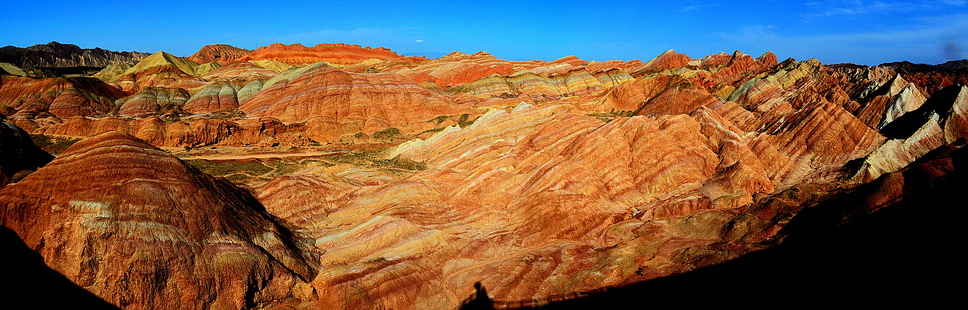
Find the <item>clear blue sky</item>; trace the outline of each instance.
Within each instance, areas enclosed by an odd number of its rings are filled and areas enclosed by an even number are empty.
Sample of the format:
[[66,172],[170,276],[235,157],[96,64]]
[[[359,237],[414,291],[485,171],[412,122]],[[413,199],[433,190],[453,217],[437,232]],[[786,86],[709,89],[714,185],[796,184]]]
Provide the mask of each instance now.
[[222,43],[250,49],[275,43],[312,45],[338,42],[388,48],[406,55],[427,55],[436,57],[455,51],[470,53],[485,51],[505,60],[552,60],[571,55],[587,60],[648,60],[669,49],[697,58],[713,53],[739,51],[757,56],[770,49],[782,60],[791,57],[799,60],[815,58],[826,64],[845,62],[871,65],[900,60],[933,64],[968,57],[968,0],[914,1],[757,1],[666,1],[655,3],[636,1],[615,1],[600,4],[588,1],[422,1],[408,5],[390,1],[287,1],[283,5],[268,1],[118,1],[3,1],[4,30],[0,31],[0,46],[12,45],[22,47],[54,41],[75,44],[83,48],[101,47],[108,50],[154,52],[161,50],[180,56],[189,56],[206,44]]

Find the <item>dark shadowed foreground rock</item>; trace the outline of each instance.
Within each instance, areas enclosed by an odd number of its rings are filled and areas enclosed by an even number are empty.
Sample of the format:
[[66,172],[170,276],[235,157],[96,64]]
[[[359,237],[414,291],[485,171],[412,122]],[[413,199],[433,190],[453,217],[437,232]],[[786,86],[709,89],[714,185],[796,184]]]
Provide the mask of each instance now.
[[53,157],[36,146],[31,140],[28,134],[22,129],[12,124],[5,121],[0,121],[0,188],[4,187],[10,182],[15,182],[24,176],[51,161]]
[[131,136],[117,132],[108,132],[78,142],[45,167],[0,192],[0,224],[15,231],[28,246],[42,255],[47,265],[80,286],[117,306],[138,309],[218,309],[252,307],[293,296],[305,296],[302,283],[316,274],[315,249],[266,212],[263,206],[250,195],[226,181],[202,173],[171,155]]

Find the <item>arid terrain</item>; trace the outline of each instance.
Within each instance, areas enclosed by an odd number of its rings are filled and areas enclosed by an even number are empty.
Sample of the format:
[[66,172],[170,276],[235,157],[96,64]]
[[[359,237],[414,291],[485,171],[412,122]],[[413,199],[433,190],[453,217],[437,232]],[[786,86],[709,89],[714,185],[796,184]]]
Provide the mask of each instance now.
[[[747,291],[693,272],[733,266],[768,266],[785,275],[806,277],[805,264],[834,283],[843,271],[827,255],[862,255],[871,244],[897,246],[897,252],[876,252],[859,264],[887,268],[862,271],[860,277],[932,268],[923,253],[952,249],[953,215],[938,206],[963,184],[968,139],[968,59],[935,66],[901,63],[867,66],[779,58],[770,52],[755,57],[738,51],[693,57],[670,50],[646,61],[586,61],[573,56],[550,61],[506,61],[486,53],[454,53],[434,59],[401,55],[388,49],[343,44],[295,45],[272,44],[251,51],[222,44],[206,46],[186,59],[161,51],[153,54],[84,49],[54,42],[27,48],[0,48],[0,219],[11,264],[24,265],[10,279],[62,292],[63,300],[31,300],[36,307],[84,305],[138,309],[314,308],[329,309],[452,309],[471,304],[478,282],[495,308],[584,305],[606,290],[625,300],[662,287],[703,292],[712,284],[736,295]],[[760,281],[750,292],[785,293],[765,283],[789,285],[771,272],[752,269],[733,276],[736,284]],[[854,279],[833,286],[846,291],[872,284]]]

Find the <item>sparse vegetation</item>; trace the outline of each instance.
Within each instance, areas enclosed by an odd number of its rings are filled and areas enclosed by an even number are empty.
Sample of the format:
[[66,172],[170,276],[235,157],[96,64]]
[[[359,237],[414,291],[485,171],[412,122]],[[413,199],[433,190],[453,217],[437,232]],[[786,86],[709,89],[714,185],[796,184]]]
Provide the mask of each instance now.
[[452,87],[445,90],[447,93],[454,94],[454,95],[462,93],[466,93],[470,91],[465,85],[459,85]]
[[52,136],[41,134],[29,134],[30,137],[33,143],[45,151],[52,154],[59,154],[80,140],[76,138]]
[[399,129],[391,127],[374,133],[372,137],[375,139],[386,140],[402,139],[404,138],[401,133]]
[[471,120],[469,114],[461,114],[461,115],[458,121],[458,125],[462,128],[465,128],[475,122],[477,118]]
[[256,176],[265,174],[273,170],[273,168],[268,167],[261,162],[223,161],[211,161],[203,159],[197,159],[195,160],[187,160],[186,163],[193,166],[206,173],[217,176],[226,176],[242,172]]
[[635,111],[616,111],[612,110],[612,111],[605,113],[591,113],[586,115],[594,117],[607,123],[617,118],[622,117],[630,117],[635,115]]

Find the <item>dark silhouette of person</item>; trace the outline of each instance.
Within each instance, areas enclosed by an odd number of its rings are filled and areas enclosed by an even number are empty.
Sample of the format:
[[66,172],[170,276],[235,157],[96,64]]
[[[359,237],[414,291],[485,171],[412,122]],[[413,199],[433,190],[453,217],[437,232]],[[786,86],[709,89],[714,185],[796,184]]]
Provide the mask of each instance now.
[[486,290],[479,281],[474,284],[476,293],[473,295],[473,299],[466,303],[461,309],[465,310],[480,309],[494,309],[493,302],[488,295]]

